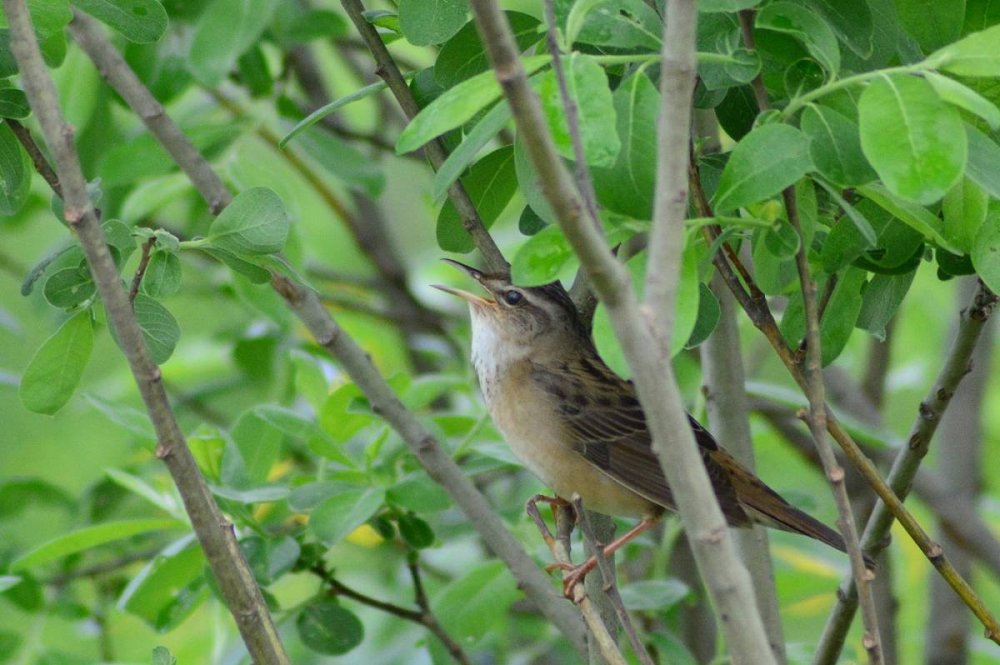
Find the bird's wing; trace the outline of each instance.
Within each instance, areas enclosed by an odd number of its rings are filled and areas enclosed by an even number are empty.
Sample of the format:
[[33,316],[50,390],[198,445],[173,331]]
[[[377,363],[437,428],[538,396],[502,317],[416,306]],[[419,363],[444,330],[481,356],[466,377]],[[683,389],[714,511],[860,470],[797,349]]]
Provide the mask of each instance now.
[[[584,359],[576,363],[564,365],[557,372],[536,364],[531,377],[560,404],[559,414],[574,439],[574,449],[608,476],[651,501],[674,511],[676,504],[652,447],[644,415],[631,383],[620,379],[600,361]],[[749,518],[740,505],[737,494],[725,467],[716,460],[714,453],[721,450],[711,435],[689,415],[689,420],[710,479],[728,523],[734,526],[749,525]]]

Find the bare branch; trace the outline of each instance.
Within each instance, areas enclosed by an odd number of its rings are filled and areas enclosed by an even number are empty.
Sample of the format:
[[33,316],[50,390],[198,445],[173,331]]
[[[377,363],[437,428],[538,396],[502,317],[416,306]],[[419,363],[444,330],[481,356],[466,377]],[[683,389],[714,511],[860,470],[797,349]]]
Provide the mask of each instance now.
[[64,197],[66,220],[77,233],[118,343],[126,358],[157,434],[156,455],[164,461],[181,495],[188,515],[224,598],[253,660],[259,663],[281,665],[289,662],[258,586],[237,542],[232,524],[221,513],[204,481],[171,409],[162,383],[160,370],[151,359],[87,193],[86,186],[74,143],[74,131],[62,118],[55,89],[42,58],[24,0],[4,0],[4,7],[11,29],[11,47],[19,66],[26,95],[38,119],[55,162]]
[[875,603],[871,583],[873,576],[866,568],[855,524],[852,507],[844,484],[845,473],[836,458],[827,437],[827,416],[825,390],[822,372],[819,305],[816,284],[811,277],[807,259],[808,248],[799,218],[793,188],[788,188],[783,193],[789,222],[800,238],[800,246],[795,258],[804,303],[806,322],[806,392],[809,403],[808,423],[824,470],[833,492],[838,512],[838,526],[844,540],[861,604],[864,629],[862,641],[870,663],[877,665],[883,662]]
[[[651,314],[640,309],[626,272],[609,250],[597,223],[589,216],[557,154],[535,94],[530,88],[507,22],[494,1],[472,0],[471,5],[495,73],[510,105],[520,133],[540,179],[543,192],[602,301],[607,306],[616,333],[630,365],[653,438],[653,443],[695,549],[697,558],[725,630],[735,662],[761,664],[773,662],[745,568],[740,564],[683,411],[668,354],[664,354],[663,331],[651,323]],[[668,4],[667,35],[664,40],[668,64],[678,57],[671,49],[693,44],[692,36],[677,36],[668,31],[685,27],[693,29],[694,2],[675,1]],[[680,264],[659,265],[650,263],[676,280]],[[687,159],[687,138],[680,156],[660,153],[661,160]],[[689,105],[690,99],[671,99],[666,103]]]
[[[969,307],[962,312],[955,340],[935,383],[921,404],[910,435],[894,461],[887,481],[899,500],[906,499],[920,464],[927,452],[934,433],[960,381],[969,372],[972,353],[997,301],[997,296],[981,283]],[[857,606],[857,594],[849,580],[845,580],[841,585],[837,603],[828,620],[813,663],[833,663],[840,652],[850,621]],[[987,638],[1000,642],[999,628],[989,612],[951,563],[946,560],[941,546],[925,535],[927,545],[921,543],[922,549],[944,578],[987,628]],[[886,537],[893,521],[893,515],[883,502],[878,502],[864,530],[862,543],[866,551],[875,554],[885,546]]]

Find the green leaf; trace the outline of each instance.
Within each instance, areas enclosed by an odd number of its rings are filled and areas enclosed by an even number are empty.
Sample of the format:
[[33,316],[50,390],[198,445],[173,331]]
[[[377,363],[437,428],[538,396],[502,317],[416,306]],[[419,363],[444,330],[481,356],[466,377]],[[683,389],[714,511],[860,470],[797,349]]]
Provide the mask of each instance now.
[[698,11],[707,13],[712,12],[733,12],[754,7],[760,4],[761,0],[703,0],[698,3]]
[[692,591],[688,585],[677,579],[670,578],[663,580],[644,580],[628,583],[620,589],[622,600],[627,609],[635,611],[665,611],[671,609],[692,596]]
[[168,648],[161,646],[157,646],[153,648],[151,659],[152,665],[177,665],[177,660],[171,653]]
[[[945,46],[928,57],[926,62],[932,63],[941,69],[960,76],[979,77],[1000,77],[1000,25],[995,25],[984,30],[971,34],[956,42]],[[954,3],[959,0],[949,0]]]
[[693,348],[703,343],[714,330],[717,325],[721,315],[720,303],[711,290],[706,284],[700,282],[699,287],[700,291],[697,316],[694,328],[689,338],[685,344],[685,348]]
[[207,240],[215,247],[234,254],[266,254],[279,252],[283,249],[289,232],[289,221],[283,203],[276,193],[265,187],[256,187],[241,192],[234,199],[211,224]]
[[1000,110],[995,104],[972,89],[954,80],[933,72],[929,71],[924,73],[924,78],[930,83],[941,99],[980,117],[995,131],[1000,126]]
[[874,32],[873,11],[866,0],[809,0],[809,4],[824,17],[842,42],[859,58],[868,59],[874,51]]
[[[815,180],[821,187],[827,191],[833,201],[842,209],[847,217],[854,225],[866,242],[867,247],[874,245],[876,241],[876,235],[869,221],[852,205],[845,200],[838,191],[820,179]],[[835,272],[835,270],[827,269],[827,272]]]
[[179,257],[174,253],[167,251],[156,251],[151,256],[141,285],[144,293],[156,298],[171,296],[180,289],[182,276],[182,269]]
[[975,237],[981,225],[986,219],[990,195],[968,178],[963,178],[946,194],[942,202],[943,224],[942,234],[952,245],[964,254],[968,254],[972,248]]
[[[648,220],[652,218],[653,197],[656,175],[656,121],[659,112],[660,100],[659,93],[646,75],[637,73],[625,80],[612,95],[617,119],[617,133],[621,146],[616,163],[609,169],[593,169],[593,179],[597,197],[600,203],[611,210],[641,220]],[[552,223],[529,198],[529,205],[544,218]]]
[[144,533],[181,528],[187,526],[182,522],[170,519],[137,519],[108,522],[83,528],[58,536],[16,559],[10,565],[11,572],[18,572],[30,569],[101,545]]
[[[436,137],[463,124],[485,108],[500,98],[501,90],[492,69],[470,78],[444,92],[415,116],[399,136],[396,146],[396,154],[404,154],[415,150]],[[550,62],[550,56],[546,55],[523,57],[522,65],[529,76]]]
[[511,275],[514,283],[525,286],[535,286],[549,283],[557,279],[564,268],[574,257],[572,249],[559,226],[549,226],[531,237],[517,252],[511,266]]
[[69,400],[79,383],[92,351],[94,334],[90,310],[80,312],[65,322],[54,335],[45,341],[32,358],[22,376],[19,391],[19,397],[26,408],[31,411],[50,415],[55,413]]
[[[445,89],[450,88],[473,76],[491,69],[474,21],[469,22],[442,46],[434,65],[434,78]],[[513,11],[505,11],[504,14],[509,23],[518,51],[523,52],[542,38],[543,34],[539,29],[540,21],[533,16]]]
[[113,423],[121,427],[130,434],[141,441],[150,442],[156,442],[156,433],[150,421],[148,413],[124,404],[112,403],[92,394],[84,394],[87,401],[100,413]]
[[[514,163],[513,146],[505,146],[490,153],[475,163],[461,180],[483,223],[488,230],[507,206],[517,189],[517,178]],[[474,245],[453,202],[449,199],[442,208],[437,219],[436,234],[439,247],[446,251],[466,253],[474,250]]]
[[924,52],[929,52],[952,42],[960,36],[965,10],[965,0],[893,0],[899,22],[908,34],[913,37]]
[[891,192],[914,202],[928,204],[939,200],[961,177],[967,158],[967,142],[958,112],[939,98],[929,83],[921,78],[909,76],[878,77],[862,94],[859,103],[861,142],[864,153]]
[[349,652],[360,644],[364,638],[364,627],[357,615],[333,600],[322,599],[308,605],[299,615],[296,620],[296,627],[300,638],[307,647],[316,652],[331,655],[339,655]]
[[618,49],[635,49],[654,51],[660,48],[663,29],[661,19],[654,9],[641,0],[598,0],[594,2],[581,2],[585,15],[581,26],[576,27],[580,22],[574,18],[574,26],[568,27],[575,34],[574,41],[599,46],[611,46]]
[[345,442],[374,420],[370,413],[359,412],[351,408],[352,403],[363,396],[360,390],[355,384],[345,384],[330,393],[319,410],[319,422],[324,431],[336,441]]
[[884,337],[886,325],[895,314],[913,281],[916,271],[912,271],[902,274],[875,274],[863,292],[862,304],[857,321],[856,326],[877,335]]
[[268,476],[270,470],[280,457],[281,452],[282,432],[252,411],[242,413],[232,431],[232,438],[242,458],[247,480],[254,483],[264,481]]
[[333,546],[341,541],[355,529],[369,519],[382,505],[385,499],[385,489],[372,487],[345,491],[326,499],[310,514],[309,529],[320,541],[329,546]]
[[162,631],[170,630],[190,615],[193,610],[210,595],[205,583],[205,557],[193,536],[184,536],[156,554],[128,584],[118,600],[118,607],[142,619],[155,630]]
[[451,507],[452,503],[448,493],[421,471],[410,475],[396,483],[387,490],[387,498],[390,502],[408,510],[420,513],[440,512]]
[[968,177],[995,198],[1000,198],[1000,168],[996,168],[1000,161],[1000,147],[988,136],[971,125],[966,124],[965,128],[968,141],[968,162],[966,169]]
[[15,88],[5,88],[0,90],[0,117],[8,118],[21,119],[27,118],[31,112],[25,93],[19,89]]
[[802,132],[790,126],[781,124],[768,124],[753,130],[739,142],[733,150],[719,180],[718,186],[713,199],[714,208],[718,211],[733,210],[773,196],[794,183],[813,168],[808,152],[809,144]]
[[940,219],[925,208],[910,202],[897,198],[878,183],[857,188],[859,192],[872,201],[921,234],[924,238],[953,253],[960,254],[961,252],[948,241],[942,233],[942,224]]
[[995,293],[1000,293],[1000,213],[994,208],[980,228],[974,240],[971,255],[971,259],[978,275],[989,288]]
[[[590,56],[573,53],[564,65],[566,84],[570,98],[576,107],[579,136],[587,164],[592,167],[613,167],[622,144],[616,132],[616,118],[612,95],[604,69]],[[575,160],[575,156],[565,108],[554,71],[547,71],[534,79],[551,133],[557,149],[564,158]]]
[[840,67],[840,52],[836,36],[823,17],[807,8],[790,2],[779,1],[767,4],[756,15],[755,24],[758,29],[764,29],[789,35],[804,45],[806,49],[826,71],[830,78],[835,77]]
[[336,178],[352,189],[361,191],[376,199],[385,189],[385,174],[377,161],[371,160],[350,144],[324,131],[316,129],[310,129],[300,138],[299,143],[306,153]]
[[188,66],[194,77],[207,86],[216,86],[224,80],[240,56],[256,43],[269,22],[276,5],[275,0],[213,0],[199,16],[194,27],[188,59]]
[[408,42],[418,46],[426,46],[445,42],[466,24],[469,9],[466,0],[401,0],[399,4],[399,18],[402,31]]
[[[335,100],[321,107],[296,124],[279,142],[279,148],[283,148],[294,138],[301,133],[337,110],[352,103],[373,95],[388,87],[384,81],[379,81],[363,87],[350,94]],[[403,79],[408,78],[412,74],[406,74]]]
[[90,274],[86,267],[66,268],[54,272],[46,279],[43,289],[43,293],[46,300],[55,307],[66,309],[71,309],[79,305],[95,294],[95,287]]
[[10,216],[19,212],[27,200],[30,190],[32,167],[29,157],[6,123],[0,125],[0,216]]
[[473,569],[460,578],[451,582],[437,593],[431,603],[432,610],[453,638],[464,644],[471,644],[496,627],[497,621],[505,616],[509,607],[520,595],[514,580],[501,561],[490,561]]
[[399,515],[398,521],[399,533],[409,546],[415,549],[423,549],[429,547],[434,544],[435,537],[433,531],[428,523],[410,512],[410,514]]
[[144,294],[139,293],[135,299],[133,307],[135,315],[152,358],[157,365],[162,364],[168,360],[172,354],[181,333],[180,328],[176,320],[164,306],[154,299]]
[[853,330],[862,306],[862,297],[861,290],[865,282],[866,272],[850,266],[839,278],[824,311],[820,327],[822,364],[825,366],[831,363],[840,355],[847,343]]
[[452,152],[434,175],[433,184],[433,199],[438,202],[443,198],[449,188],[468,167],[486,144],[507,124],[511,117],[510,107],[504,99],[497,103],[475,126],[466,136],[460,145]]
[[149,43],[158,41],[166,31],[168,20],[167,14],[162,5],[156,0],[72,0],[73,4],[92,16],[116,30],[130,41],[138,43]]
[[812,105],[803,110],[800,124],[801,130],[809,141],[809,154],[816,168],[822,175],[841,187],[849,187],[870,182],[878,177],[863,154],[860,141],[858,126],[847,117],[828,107]]

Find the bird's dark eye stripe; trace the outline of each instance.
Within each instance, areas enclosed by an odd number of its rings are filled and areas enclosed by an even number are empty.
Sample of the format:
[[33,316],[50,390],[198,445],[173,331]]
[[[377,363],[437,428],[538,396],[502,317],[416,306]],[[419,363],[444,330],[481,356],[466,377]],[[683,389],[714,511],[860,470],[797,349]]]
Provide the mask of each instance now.
[[510,289],[503,292],[502,295],[503,300],[509,305],[516,305],[521,302],[523,298],[523,294],[519,291],[514,289]]

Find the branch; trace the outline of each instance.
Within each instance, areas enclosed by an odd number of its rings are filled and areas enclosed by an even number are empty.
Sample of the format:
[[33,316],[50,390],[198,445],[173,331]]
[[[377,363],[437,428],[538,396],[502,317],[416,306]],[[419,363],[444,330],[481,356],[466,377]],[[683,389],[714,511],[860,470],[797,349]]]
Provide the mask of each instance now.
[[[471,665],[471,662],[459,644],[453,639],[439,622],[427,604],[425,597],[418,595],[418,601],[419,611],[413,610],[373,598],[348,586],[337,579],[321,562],[312,568],[312,572],[328,584],[333,595],[342,595],[350,598],[360,603],[422,626],[436,636],[444,645],[455,661],[461,665]],[[414,579],[415,583],[419,582],[418,574]],[[414,570],[413,564],[410,572]]]
[[[625,606],[616,583],[613,561],[609,556],[604,554],[604,547],[607,543],[598,541],[589,515],[590,511],[586,511],[578,494],[574,494],[572,503],[583,534],[584,542],[595,557],[600,574],[604,592],[609,599],[614,612],[625,631],[634,652],[642,665],[654,665],[653,660],[639,638],[629,614]],[[606,521],[612,518],[601,515]]]
[[[464,475],[461,469],[411,413],[405,409],[363,350],[340,328],[323,307],[315,293],[277,276],[272,285],[307,326],[316,340],[341,361],[353,380],[365,393],[375,410],[381,414],[409,445],[432,479],[439,483],[468,517],[487,545],[507,565],[520,587],[546,617],[560,630],[579,653],[586,654],[581,623],[574,610],[557,595],[548,580],[509,532],[483,496]],[[131,105],[134,100],[143,104],[156,103],[150,93],[130,70],[130,76],[108,78],[108,82]],[[142,120],[160,141],[187,140],[166,113],[155,118]],[[196,153],[199,168],[189,170],[187,162],[178,164],[192,180],[206,172],[221,186],[221,182],[201,155]],[[96,51],[114,51],[114,47],[100,34],[92,43]],[[172,125],[172,131],[153,130],[161,124]],[[164,147],[172,154],[175,147],[165,143]]]
[[[995,575],[1000,577],[1000,542],[968,501],[954,495],[941,478],[926,469],[920,469],[914,480],[913,491],[938,517],[944,529],[958,546],[974,556]],[[789,408],[759,401],[754,403],[753,410],[764,416],[779,433],[808,461],[819,468],[820,464],[810,437],[798,429],[799,420]],[[872,451],[880,461],[887,460],[891,451]]]
[[5,118],[5,122],[29,155],[36,170],[43,178],[58,197],[63,198],[62,190],[58,176],[49,164],[41,150],[31,135],[30,130],[18,121],[11,118]]
[[283,664],[289,662],[258,586],[237,542],[232,524],[221,513],[205,483],[170,407],[161,379],[160,370],[151,359],[86,191],[86,185],[74,143],[74,132],[62,117],[56,92],[41,55],[24,0],[3,0],[11,31],[11,48],[18,63],[26,95],[39,122],[56,165],[64,196],[66,221],[77,234],[118,343],[126,358],[157,434],[156,455],[164,461],[184,502],[185,508],[224,598],[235,620],[251,658],[261,664]]
[[783,192],[788,220],[800,238],[800,246],[796,256],[796,263],[804,304],[806,323],[806,392],[809,403],[808,422],[820,460],[833,492],[838,512],[838,524],[850,561],[854,580],[861,602],[864,631],[862,642],[871,664],[876,665],[882,662],[881,640],[879,635],[876,609],[871,582],[873,576],[866,568],[850,502],[844,483],[844,469],[839,465],[827,437],[825,393],[822,371],[819,304],[817,300],[817,287],[810,274],[807,255],[809,250],[799,219],[793,187]]
[[[926,397],[921,403],[910,435],[894,461],[887,482],[899,500],[906,499],[920,464],[927,452],[934,433],[960,381],[969,372],[972,354],[998,298],[981,282],[969,308],[962,311],[955,340],[935,383]],[[857,606],[857,593],[848,579],[841,583],[838,601],[828,620],[815,657],[814,663],[834,662],[842,647],[850,621]],[[951,563],[946,560],[940,545],[927,538],[927,549],[922,549],[944,578],[987,628],[987,638],[1000,643],[1000,628],[989,612]],[[864,531],[862,543],[866,551],[874,555],[884,547],[894,517],[881,500],[875,507]]]
[[[549,498],[538,496],[528,501],[526,511],[536,524],[557,563],[565,569],[572,569],[573,565],[570,550],[570,537],[576,513],[570,504],[560,499],[555,499],[552,503],[557,533],[553,536],[537,509],[537,500]],[[573,602],[577,605],[588,629],[590,638],[595,642],[600,654],[608,665],[626,665],[626,660],[586,591],[583,579],[576,582],[570,590]]]
[[[745,389],[745,379],[739,334],[732,295],[726,289],[721,279],[716,275],[711,286],[720,303],[720,318],[715,330],[701,347],[702,370],[710,427],[718,439],[726,442],[727,449],[748,469],[754,470],[754,454],[748,416],[749,407]],[[735,535],[741,554],[753,582],[756,598],[772,652],[779,663],[785,662],[785,645],[766,528],[755,524],[751,529],[739,529]]]
[[133,306],[151,257],[151,251],[156,241],[156,237],[150,237],[143,245],[141,251],[141,257],[134,274],[128,294],[128,300]]
[[[696,551],[696,555],[736,661],[758,664],[773,662],[745,568],[740,564],[681,404],[669,357],[663,353],[665,332],[650,321],[648,308],[640,310],[626,270],[609,251],[597,221],[590,218],[554,147],[534,91],[530,88],[509,28],[496,3],[485,0],[474,0],[470,2],[494,71],[506,97],[531,160],[540,177],[542,190],[608,312],[633,374],[658,457]],[[672,2],[669,6],[664,43],[670,70],[679,57],[673,49],[693,46],[693,35],[674,35],[674,31],[694,28],[694,2]],[[650,264],[676,280],[679,264],[659,265],[650,260]],[[671,104],[690,105],[690,98],[679,100],[664,95],[665,111],[671,112]],[[680,155],[660,153],[660,160],[687,159],[687,139]],[[655,232],[669,237],[680,229]]]
[[[342,0],[342,4],[378,65],[376,72],[387,84],[408,119],[412,118],[421,110],[395,62],[375,28],[365,17],[361,0]],[[509,273],[509,264],[486,229],[474,205],[460,181],[456,180],[449,188],[448,195],[463,221],[463,225],[481,254],[488,270],[492,272]],[[448,154],[440,140],[433,140],[425,146],[426,153],[434,169],[440,169]]]

